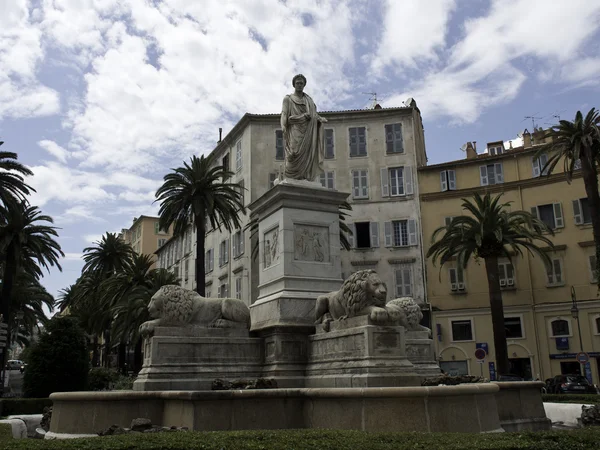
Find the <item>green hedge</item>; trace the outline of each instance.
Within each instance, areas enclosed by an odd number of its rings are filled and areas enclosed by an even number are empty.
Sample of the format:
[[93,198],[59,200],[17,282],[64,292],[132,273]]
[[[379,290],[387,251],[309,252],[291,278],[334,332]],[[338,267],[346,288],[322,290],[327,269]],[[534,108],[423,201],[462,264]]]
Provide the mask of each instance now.
[[426,450],[433,449],[456,450],[477,450],[482,449],[511,450],[518,449],[541,450],[566,450],[597,449],[600,438],[600,432],[592,429],[583,430],[534,433],[499,433],[483,434],[433,433],[369,433],[357,431],[311,430],[255,431],[221,432],[182,432],[126,435],[69,440],[14,440],[10,442],[0,442],[0,448],[11,449],[77,449],[131,450],[135,449],[152,450],[166,449],[173,450],[257,450],[261,449],[328,450],[356,450],[360,449],[379,450]]
[[570,403],[584,403],[595,404],[600,403],[600,395],[596,394],[542,394],[542,398],[543,402]]
[[52,401],[48,398],[7,398],[5,399],[0,399],[0,416],[6,416],[20,414],[42,414],[44,407],[52,406]]
[[6,441],[10,441],[13,439],[12,432],[12,427],[10,424],[6,423],[0,423],[0,444]]

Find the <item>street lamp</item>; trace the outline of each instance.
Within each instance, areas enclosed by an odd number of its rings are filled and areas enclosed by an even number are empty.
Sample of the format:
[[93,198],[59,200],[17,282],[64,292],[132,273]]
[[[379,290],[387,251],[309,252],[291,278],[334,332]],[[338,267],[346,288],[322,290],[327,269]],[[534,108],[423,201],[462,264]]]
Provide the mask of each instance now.
[[[571,288],[571,295],[572,303],[571,312],[572,316],[577,322],[578,331],[580,346],[580,351],[583,352],[583,347],[581,330],[579,318],[579,312],[577,304],[576,293],[573,285]],[[581,374],[585,377],[585,372],[583,364],[580,364],[581,370]]]

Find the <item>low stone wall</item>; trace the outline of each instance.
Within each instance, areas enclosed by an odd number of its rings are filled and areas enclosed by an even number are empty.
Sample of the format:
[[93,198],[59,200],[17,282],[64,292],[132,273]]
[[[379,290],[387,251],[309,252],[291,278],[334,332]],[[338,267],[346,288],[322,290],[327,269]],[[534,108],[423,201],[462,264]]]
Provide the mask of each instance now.
[[148,417],[153,423],[169,426],[184,426],[194,430],[286,429],[299,428],[354,429],[369,431],[476,432],[502,431],[496,405],[496,395],[500,388],[494,384],[451,386],[386,388],[296,389],[285,389],[230,391],[108,392],[52,393],[53,413],[50,431],[57,433],[92,433],[113,425],[128,426],[133,418]]
[[494,382],[499,387],[499,391],[496,395],[496,400],[500,421],[504,430],[508,432],[528,430],[535,431],[551,429],[551,421],[547,418],[541,395],[541,389],[545,384],[542,382]]

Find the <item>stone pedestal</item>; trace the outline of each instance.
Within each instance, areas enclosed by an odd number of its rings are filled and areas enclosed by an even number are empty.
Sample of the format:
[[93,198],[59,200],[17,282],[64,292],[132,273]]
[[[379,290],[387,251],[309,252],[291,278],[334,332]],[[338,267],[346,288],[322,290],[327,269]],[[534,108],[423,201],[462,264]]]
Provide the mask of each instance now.
[[284,180],[248,207],[259,223],[259,293],[256,302],[250,306],[251,318],[251,331],[264,339],[265,367],[262,376],[276,378],[280,387],[302,387],[304,383],[304,372],[308,351],[308,335],[314,332],[316,296],[339,289],[342,283],[341,272],[339,229],[339,206],[349,194],[321,187],[318,183],[302,181]]
[[190,390],[210,390],[214,379],[259,378],[262,373],[263,351],[262,338],[250,338],[248,330],[192,327],[188,328],[172,327],[157,327],[153,336],[145,340],[144,359],[143,367],[134,383],[133,389],[137,391]]
[[440,375],[441,371],[439,365],[435,359],[435,355],[434,344],[427,331],[406,331],[406,355],[413,364],[418,375],[424,379]]
[[421,379],[415,367],[407,357],[405,350],[406,346],[405,331],[401,326],[374,324],[367,315],[330,323],[330,331],[325,332],[320,324],[317,328],[317,334],[310,336],[308,363],[306,369],[306,387],[377,387],[420,386]]

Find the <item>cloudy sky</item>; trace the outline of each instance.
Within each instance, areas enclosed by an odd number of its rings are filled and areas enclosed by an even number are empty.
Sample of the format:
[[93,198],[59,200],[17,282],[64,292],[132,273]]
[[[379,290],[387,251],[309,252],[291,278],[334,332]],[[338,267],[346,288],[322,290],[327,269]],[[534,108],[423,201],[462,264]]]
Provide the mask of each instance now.
[[54,270],[43,282],[53,294],[75,281],[81,269],[81,251],[106,232],[130,226],[133,216],[155,214],[154,193],[165,173],[192,154],[208,153],[214,146],[221,126],[226,134],[245,112],[259,113],[280,112],[281,97],[290,91],[291,76],[302,71],[308,78],[307,90],[321,109],[351,109],[369,106],[369,92],[375,92],[382,106],[400,106],[408,96],[415,98],[423,114],[430,164],[464,157],[458,148],[468,140],[484,142],[513,138],[532,123],[526,116],[535,116],[537,126],[547,126],[559,117],[572,119],[576,111],[600,106],[600,0],[213,0],[0,0],[0,138],[6,142],[2,150],[15,152],[36,173],[30,183],[38,190],[31,202],[53,217],[61,230],[60,242],[67,255],[62,274]]

